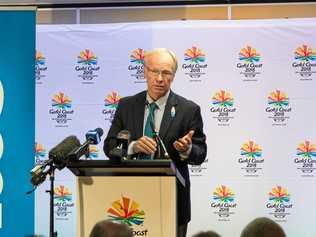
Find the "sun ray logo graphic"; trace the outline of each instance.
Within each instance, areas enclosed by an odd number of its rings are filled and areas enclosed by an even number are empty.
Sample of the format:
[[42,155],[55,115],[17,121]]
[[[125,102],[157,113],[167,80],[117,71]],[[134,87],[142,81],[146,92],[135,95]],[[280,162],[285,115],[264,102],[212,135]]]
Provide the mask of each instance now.
[[135,225],[139,225],[143,223],[144,221],[145,212],[139,208],[139,204],[129,198],[122,196],[122,199],[116,201],[112,203],[112,207],[107,210],[108,216],[110,220],[117,221],[124,223],[130,226]]
[[52,106],[57,108],[60,109],[67,109],[71,108],[71,101],[72,103],[71,99],[62,92],[57,93],[59,94],[54,95],[53,99],[52,100]]
[[257,53],[256,49],[248,45],[246,47],[241,49],[239,53],[239,60],[244,61],[248,63],[252,63],[260,61],[260,55],[261,54]]
[[231,93],[228,92],[224,90],[219,90],[221,91],[216,92],[214,96],[212,98],[212,104],[216,106],[223,107],[232,107],[234,102],[234,100],[231,94]]
[[220,185],[222,186],[218,186],[213,193],[213,200],[223,203],[226,203],[234,201],[234,195],[235,195],[231,190],[230,188],[224,185]]
[[295,58],[296,60],[303,61],[307,62],[316,60],[316,53],[312,48],[308,46],[303,44],[302,46],[298,47],[295,51]]
[[133,51],[132,52],[130,56],[130,62],[138,64],[142,64],[143,66],[144,62],[145,50],[144,50],[140,48],[137,49]]
[[55,187],[54,192],[54,198],[57,202],[61,202],[70,201],[72,200],[72,194],[69,190],[68,188],[63,185],[59,185],[61,186]]
[[186,50],[184,55],[185,57],[185,61],[189,61],[193,63],[200,63],[205,61],[205,55],[202,51],[202,50],[194,46],[191,48]]
[[271,201],[275,203],[276,204],[281,204],[286,203],[290,201],[290,194],[289,194],[287,189],[280,186],[277,186],[271,189],[273,190],[270,192],[269,193],[269,201]]
[[35,65],[44,65],[45,63],[46,58],[44,56],[41,52],[36,50],[35,63]]
[[111,94],[107,95],[104,101],[105,103],[105,107],[112,109],[116,109],[118,105],[119,101],[121,98],[117,92],[112,92]]
[[299,144],[297,148],[297,155],[302,157],[306,159],[316,157],[316,145],[311,143],[311,142],[306,140],[302,143]]
[[85,49],[85,50],[80,52],[79,56],[77,58],[78,60],[76,61],[80,64],[87,65],[96,65],[97,63],[97,58],[95,54],[90,50],[89,49]]
[[95,158],[99,157],[98,156],[99,151],[97,147],[98,146],[92,145],[90,145],[89,148],[89,154],[88,152],[89,156],[88,157],[92,159]]
[[241,148],[241,154],[242,156],[246,156],[248,158],[254,158],[252,159],[258,158],[262,156],[262,150],[260,146],[254,142],[252,141],[248,141],[248,142],[243,144]]
[[46,153],[46,151],[42,145],[42,144],[35,142],[35,157],[37,158],[41,158],[45,157]]
[[283,108],[288,106],[289,104],[289,99],[287,95],[283,92],[279,90],[274,90],[276,91],[271,92],[268,97],[268,104],[273,106],[277,108]]

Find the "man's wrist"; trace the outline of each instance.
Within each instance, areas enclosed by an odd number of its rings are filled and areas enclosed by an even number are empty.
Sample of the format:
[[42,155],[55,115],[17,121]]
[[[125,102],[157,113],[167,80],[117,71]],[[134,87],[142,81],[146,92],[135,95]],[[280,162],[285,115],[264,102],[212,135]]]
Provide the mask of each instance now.
[[180,159],[183,161],[183,160],[187,160],[189,158],[192,148],[192,144],[190,144],[188,149],[187,150],[183,152],[179,152]]

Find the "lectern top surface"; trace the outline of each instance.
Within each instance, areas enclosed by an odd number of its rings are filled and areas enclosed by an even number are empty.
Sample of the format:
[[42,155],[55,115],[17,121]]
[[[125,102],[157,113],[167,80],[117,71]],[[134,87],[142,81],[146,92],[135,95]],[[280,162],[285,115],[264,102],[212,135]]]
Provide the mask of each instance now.
[[119,162],[115,162],[108,160],[80,160],[71,162],[66,166],[77,176],[121,176],[125,175],[138,176],[164,176],[175,175],[176,170],[174,165],[171,160],[124,160]]

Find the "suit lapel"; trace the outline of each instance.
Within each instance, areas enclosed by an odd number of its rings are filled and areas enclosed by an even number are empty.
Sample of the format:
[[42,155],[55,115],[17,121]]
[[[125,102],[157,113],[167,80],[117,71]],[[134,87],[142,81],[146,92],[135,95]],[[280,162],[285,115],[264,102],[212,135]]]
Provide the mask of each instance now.
[[133,120],[135,131],[135,133],[136,139],[141,138],[139,137],[143,136],[143,131],[144,115],[146,96],[146,92],[144,92],[140,94],[136,100],[136,102],[132,108],[131,106],[131,109],[135,110],[131,113],[134,114],[133,118],[134,122]]
[[171,111],[172,110],[173,106],[176,112],[177,99],[175,95],[171,90],[165,107],[165,108],[162,120],[160,127],[159,134],[162,139],[167,135],[167,132],[169,128],[173,121],[174,117],[175,116],[171,116]]

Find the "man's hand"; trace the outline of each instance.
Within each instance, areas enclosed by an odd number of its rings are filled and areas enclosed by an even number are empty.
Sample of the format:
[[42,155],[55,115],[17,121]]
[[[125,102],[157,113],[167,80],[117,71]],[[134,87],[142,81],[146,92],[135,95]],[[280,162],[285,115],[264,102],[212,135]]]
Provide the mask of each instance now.
[[190,130],[186,135],[181,138],[177,140],[173,143],[174,148],[179,152],[186,152],[189,148],[192,143],[192,138],[194,134],[194,130]]
[[157,144],[156,141],[151,138],[146,136],[142,136],[142,137],[138,139],[135,143],[133,147],[134,152],[137,153],[144,153],[150,155],[150,154],[154,154],[157,148]]

